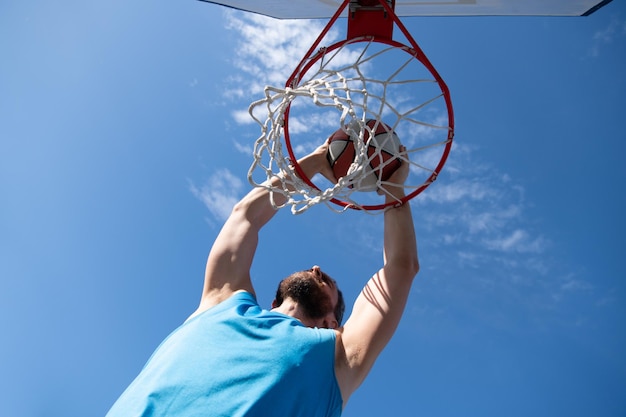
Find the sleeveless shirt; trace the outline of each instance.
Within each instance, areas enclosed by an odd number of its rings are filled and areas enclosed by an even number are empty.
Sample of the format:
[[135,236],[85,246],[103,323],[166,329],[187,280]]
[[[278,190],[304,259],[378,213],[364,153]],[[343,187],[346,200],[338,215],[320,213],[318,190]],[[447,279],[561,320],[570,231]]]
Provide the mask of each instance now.
[[342,400],[334,370],[335,334],[334,330],[305,327],[299,320],[282,314],[261,309],[252,294],[239,291],[223,302],[188,320],[166,338],[152,355],[140,373],[108,412],[107,417],[173,417],[180,416],[229,417],[336,417],[341,416]]

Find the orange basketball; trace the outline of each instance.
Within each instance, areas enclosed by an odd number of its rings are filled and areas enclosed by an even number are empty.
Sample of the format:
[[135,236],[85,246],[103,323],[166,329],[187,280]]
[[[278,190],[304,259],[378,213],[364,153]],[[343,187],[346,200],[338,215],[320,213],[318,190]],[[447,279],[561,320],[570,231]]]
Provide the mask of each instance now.
[[[372,191],[376,189],[378,180],[386,181],[400,165],[401,161],[397,156],[401,142],[391,127],[375,120],[368,120],[366,123],[373,133],[373,138],[370,134],[370,130],[366,129],[362,139],[369,145],[367,150],[369,161],[366,176],[359,184],[359,191]],[[346,175],[356,156],[354,142],[355,138],[347,134],[343,129],[339,129],[330,136],[327,157],[337,181]]]

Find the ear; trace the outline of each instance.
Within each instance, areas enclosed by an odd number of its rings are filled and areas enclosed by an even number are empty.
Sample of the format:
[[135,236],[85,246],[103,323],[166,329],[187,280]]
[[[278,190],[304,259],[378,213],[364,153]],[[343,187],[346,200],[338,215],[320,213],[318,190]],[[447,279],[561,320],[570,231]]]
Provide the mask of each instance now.
[[323,319],[323,323],[322,327],[328,329],[337,329],[339,326],[339,324],[332,313],[332,317],[328,316],[327,317]]

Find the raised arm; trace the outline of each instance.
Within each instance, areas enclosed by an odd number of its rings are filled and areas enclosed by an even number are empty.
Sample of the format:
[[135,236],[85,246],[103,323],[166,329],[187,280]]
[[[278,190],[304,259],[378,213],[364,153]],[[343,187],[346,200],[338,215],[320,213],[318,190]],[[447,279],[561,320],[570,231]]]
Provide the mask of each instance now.
[[[376,359],[393,335],[402,316],[413,280],[419,269],[416,240],[410,204],[406,203],[402,206],[390,209],[384,213],[384,266],[368,281],[355,302],[352,313],[342,329],[338,333],[336,355],[336,373],[343,397],[344,404],[368,374]],[[399,170],[390,178],[390,182],[403,184],[408,174],[408,164],[403,164]],[[388,202],[404,197],[404,190],[400,187],[388,187],[393,196],[386,196]]]
[[[203,290],[199,307],[192,315],[196,315],[225,300],[237,291],[244,290],[254,294],[254,290],[250,276],[250,270],[257,246],[260,229],[275,215],[276,211],[270,201],[269,192],[266,188],[256,187],[235,205],[229,217],[223,226],[215,241],[209,254],[206,266]],[[326,143],[297,162],[309,178],[319,172],[327,176],[330,168],[326,159]],[[275,194],[276,204],[282,204],[283,195]]]

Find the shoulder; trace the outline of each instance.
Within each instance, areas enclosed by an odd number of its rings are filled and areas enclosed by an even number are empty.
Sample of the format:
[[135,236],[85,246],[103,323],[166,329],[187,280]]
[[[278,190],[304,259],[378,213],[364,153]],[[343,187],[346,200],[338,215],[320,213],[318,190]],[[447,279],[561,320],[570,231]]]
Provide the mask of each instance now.
[[223,291],[218,293],[214,293],[211,298],[203,298],[199,306],[187,319],[188,320],[201,314],[208,311],[219,309],[244,303],[258,305],[255,294],[249,291],[243,290],[238,290],[236,291]]

